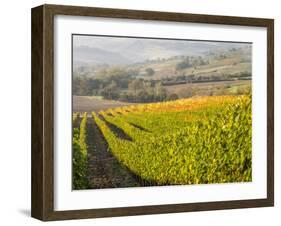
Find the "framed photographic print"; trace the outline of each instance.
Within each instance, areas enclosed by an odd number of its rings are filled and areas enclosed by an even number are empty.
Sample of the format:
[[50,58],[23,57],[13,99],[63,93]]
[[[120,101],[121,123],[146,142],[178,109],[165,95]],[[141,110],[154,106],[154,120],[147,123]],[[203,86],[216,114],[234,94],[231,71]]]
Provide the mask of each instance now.
[[251,18],[98,8],[51,5],[43,5],[32,9],[32,216],[45,221],[54,220],[123,216],[209,210],[273,206],[274,200],[274,23],[272,19]]

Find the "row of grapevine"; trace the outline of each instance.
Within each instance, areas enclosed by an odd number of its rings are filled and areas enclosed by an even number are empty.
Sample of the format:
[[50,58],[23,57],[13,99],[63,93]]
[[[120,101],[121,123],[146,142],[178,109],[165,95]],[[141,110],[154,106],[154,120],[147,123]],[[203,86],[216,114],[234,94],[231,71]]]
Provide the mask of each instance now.
[[87,113],[84,113],[80,124],[80,128],[74,128],[73,131],[73,189],[83,189],[88,188],[89,185],[86,174],[87,172],[87,144],[86,140],[87,132],[86,126],[87,128]]
[[[152,181],[159,185],[170,184],[190,184],[236,182],[244,182],[251,181],[251,136],[252,132],[251,127],[251,97],[247,96],[239,97],[205,97],[202,99],[191,100],[192,104],[188,101],[183,100],[165,103],[152,104],[118,108],[119,109],[104,111],[100,112],[104,119],[110,123],[120,128],[131,137],[134,141],[129,141],[118,138],[118,137],[97,114],[93,113],[94,120],[100,128],[112,152],[118,160],[128,167],[134,173],[147,181]],[[147,130],[141,130],[133,125],[137,125]]]
[[77,112],[73,113],[72,121],[74,125],[75,124],[79,117],[79,113]]

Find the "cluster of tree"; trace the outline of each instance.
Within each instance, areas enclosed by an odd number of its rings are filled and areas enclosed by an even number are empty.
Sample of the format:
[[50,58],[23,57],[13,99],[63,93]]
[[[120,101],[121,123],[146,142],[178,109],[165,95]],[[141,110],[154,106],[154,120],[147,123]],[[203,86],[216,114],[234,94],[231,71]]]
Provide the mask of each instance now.
[[243,80],[247,80],[251,79],[251,73],[247,72],[243,72],[234,74],[215,74],[218,71],[214,71],[214,74],[211,75],[203,75],[205,76],[191,74],[187,75],[184,73],[180,75],[176,76],[168,77],[161,79],[162,85],[164,86],[168,86],[181,84],[192,83],[214,82],[219,81],[224,81]]
[[165,57],[161,58],[159,57],[155,59],[149,59],[145,60],[145,62],[143,63],[136,63],[136,65],[143,65],[145,63],[145,64],[158,63],[164,62],[172,60],[177,60],[184,59],[187,57],[184,55],[175,55],[177,56],[173,56],[164,58]]
[[145,70],[148,76],[153,76],[155,72],[152,68],[146,68],[146,70]]
[[76,77],[74,77],[73,82],[73,95],[97,95],[102,96],[106,99],[126,101],[127,102],[140,102],[144,103],[149,102],[156,102],[168,100],[173,100],[178,98],[176,94],[168,95],[167,91],[163,86],[161,81],[149,80],[140,79],[134,78],[125,74],[122,76],[118,76],[118,73],[116,76],[101,78]]
[[96,72],[92,72],[95,74],[92,76],[74,76],[73,81],[73,93],[76,95],[99,95],[102,90],[104,90],[105,94],[107,90],[114,90],[116,86],[117,87],[122,90],[123,89],[127,89],[128,87],[129,81],[133,79],[138,72],[135,70],[127,70],[120,68],[111,68],[107,69],[105,68]]
[[128,88],[125,90],[120,89],[120,88],[117,83],[113,81],[108,85],[102,89],[100,90],[99,94],[105,98],[108,99],[124,101],[128,102],[141,103],[155,102],[178,99],[178,96],[175,94],[168,95],[168,93],[166,89],[162,86],[161,82],[150,81],[146,81],[142,79],[131,79],[128,84]]
[[205,65],[209,64],[209,60],[204,60],[201,56],[195,57],[191,57],[187,56],[183,58],[183,60],[176,65],[176,70],[182,70],[187,68],[194,67],[196,68],[198,66]]

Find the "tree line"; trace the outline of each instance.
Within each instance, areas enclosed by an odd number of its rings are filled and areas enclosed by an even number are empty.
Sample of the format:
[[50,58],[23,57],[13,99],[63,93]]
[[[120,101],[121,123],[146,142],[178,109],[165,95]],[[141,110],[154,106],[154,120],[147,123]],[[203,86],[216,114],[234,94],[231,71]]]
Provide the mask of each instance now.
[[123,101],[130,102],[140,102],[144,103],[151,102],[156,102],[170,100],[178,99],[178,96],[175,94],[169,94],[160,81],[147,80],[134,78],[125,80],[121,79],[115,79],[105,80],[83,77],[74,77],[73,84],[73,94],[76,95],[90,96],[93,95],[97,96],[101,96],[106,99]]

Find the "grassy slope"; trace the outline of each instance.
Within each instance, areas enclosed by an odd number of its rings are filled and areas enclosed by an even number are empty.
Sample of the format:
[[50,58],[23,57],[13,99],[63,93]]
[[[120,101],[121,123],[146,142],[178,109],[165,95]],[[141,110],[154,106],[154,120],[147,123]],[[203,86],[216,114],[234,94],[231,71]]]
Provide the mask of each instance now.
[[[196,76],[205,76],[227,74],[234,74],[242,72],[251,72],[251,65],[250,61],[246,63],[244,58],[248,58],[251,56],[251,52],[248,50],[238,50],[234,52],[226,52],[226,59],[219,59],[216,57],[210,57],[210,63],[207,65],[198,66],[196,69],[193,67],[182,70],[181,73],[192,74]],[[146,68],[150,67],[154,69],[155,73],[153,76],[154,79],[160,79],[169,76],[177,75],[177,72],[175,72],[175,68],[177,64],[182,60],[179,59],[172,59],[161,62],[153,63],[146,63],[136,66],[132,66],[129,68],[137,68],[141,71],[144,72]],[[152,77],[144,76],[139,76],[141,77],[150,79]]]

